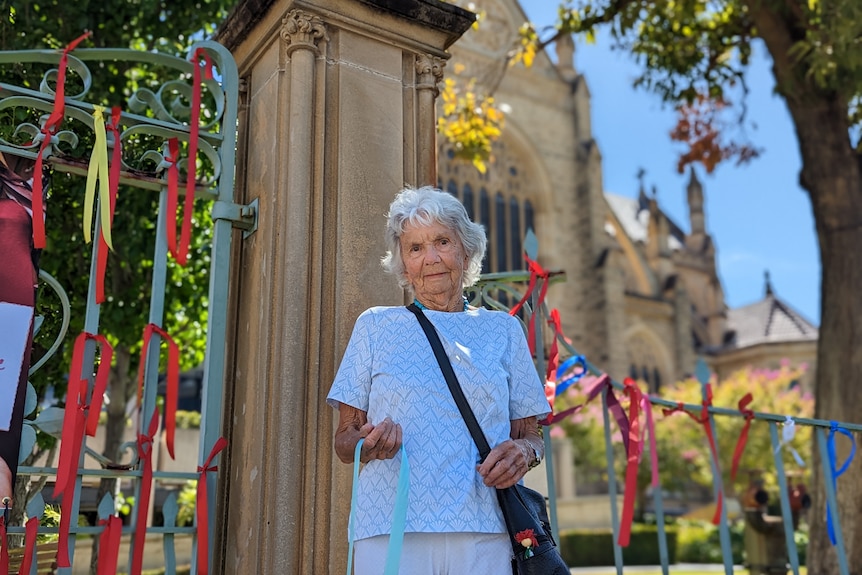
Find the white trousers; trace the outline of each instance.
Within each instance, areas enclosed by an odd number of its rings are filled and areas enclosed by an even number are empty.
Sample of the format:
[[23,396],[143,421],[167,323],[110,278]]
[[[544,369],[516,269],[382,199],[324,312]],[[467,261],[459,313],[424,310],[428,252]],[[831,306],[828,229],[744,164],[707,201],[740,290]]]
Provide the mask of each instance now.
[[[398,575],[511,575],[512,548],[507,534],[469,533],[405,533]],[[389,536],[383,535],[355,541],[354,575],[382,575],[386,560]]]

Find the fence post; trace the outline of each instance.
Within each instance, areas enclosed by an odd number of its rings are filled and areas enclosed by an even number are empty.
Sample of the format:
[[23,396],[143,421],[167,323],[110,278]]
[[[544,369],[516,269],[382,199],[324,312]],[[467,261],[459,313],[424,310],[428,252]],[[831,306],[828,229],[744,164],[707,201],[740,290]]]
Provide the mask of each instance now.
[[[716,452],[714,457],[709,457],[713,475],[713,491],[716,505],[720,505],[720,516],[719,533],[722,552],[722,557],[726,575],[733,575],[733,560],[729,530],[727,522],[726,507],[723,502],[723,482],[720,469],[717,464],[718,453]],[[699,358],[695,372],[696,378],[701,383],[702,400],[705,404],[708,398],[707,386],[709,385],[711,374],[708,367],[703,359]],[[707,424],[717,447],[716,429],[713,416],[711,411],[707,411]]]
[[786,478],[776,422],[770,421],[769,426],[774,459],[778,479],[780,502],[788,556],[794,575],[799,575],[799,564],[798,553],[794,537],[794,531],[788,492],[786,484]]

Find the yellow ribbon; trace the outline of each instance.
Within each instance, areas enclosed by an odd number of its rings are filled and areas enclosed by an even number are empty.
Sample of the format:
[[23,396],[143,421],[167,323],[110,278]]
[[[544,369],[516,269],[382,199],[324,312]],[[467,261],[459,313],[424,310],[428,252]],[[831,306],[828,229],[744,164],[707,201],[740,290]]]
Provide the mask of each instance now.
[[110,208],[109,177],[107,141],[104,114],[105,107],[95,106],[93,111],[95,142],[89,165],[86,185],[84,207],[84,237],[86,244],[91,241],[92,220],[93,204],[94,206],[96,180],[99,180],[100,216],[102,233],[108,247],[113,250],[111,235]]

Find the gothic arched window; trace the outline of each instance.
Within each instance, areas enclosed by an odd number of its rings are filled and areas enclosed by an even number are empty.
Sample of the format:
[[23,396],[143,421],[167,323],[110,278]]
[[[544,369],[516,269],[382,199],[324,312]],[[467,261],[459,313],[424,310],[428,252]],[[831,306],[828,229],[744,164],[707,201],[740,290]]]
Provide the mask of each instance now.
[[[489,234],[491,229],[491,218],[490,201],[488,193],[485,187],[481,187],[479,194],[479,222],[484,227],[486,234]],[[482,265],[482,274],[487,273],[491,270],[490,251],[490,246],[491,242],[489,240],[486,250]]]
[[511,197],[509,201],[510,211],[510,219],[509,232],[511,243],[511,261],[512,269],[522,268],[523,264],[522,237],[520,226],[520,205],[517,198]]
[[506,255],[506,250],[507,244],[506,240],[507,236],[506,217],[506,203],[502,193],[497,193],[495,200],[495,253],[495,257],[496,269],[493,271],[506,271],[508,268],[508,263]]
[[626,343],[629,366],[629,376],[646,384],[650,393],[658,393],[663,379],[661,372],[659,358],[664,356],[657,346],[662,345],[647,333],[639,331],[626,338]]
[[466,183],[463,188],[463,196],[461,200],[466,209],[468,216],[471,221],[475,221],[475,215],[473,193],[471,185],[468,183]]
[[525,159],[525,153],[517,143],[505,137],[493,144],[493,161],[488,163],[486,172],[481,173],[468,162],[455,158],[450,145],[440,139],[438,154],[440,181],[446,182],[446,190],[462,200],[470,218],[485,226],[488,242],[488,248],[482,269],[483,273],[508,271],[524,268],[523,251],[523,239],[527,229],[535,229],[535,220],[537,216],[537,196],[535,171]]
[[457,198],[458,196],[458,189],[457,185],[454,180],[450,179],[447,184],[446,191],[450,194]]

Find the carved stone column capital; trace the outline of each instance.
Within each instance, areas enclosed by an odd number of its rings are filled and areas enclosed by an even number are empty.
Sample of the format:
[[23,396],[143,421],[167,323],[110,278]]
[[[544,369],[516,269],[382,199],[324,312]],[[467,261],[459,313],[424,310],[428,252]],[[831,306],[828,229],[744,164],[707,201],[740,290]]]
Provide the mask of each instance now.
[[291,10],[282,20],[281,37],[286,45],[286,51],[288,55],[296,49],[303,48],[310,50],[316,54],[320,54],[318,44],[321,39],[328,40],[325,24],[321,18],[301,10]]
[[425,54],[416,55],[415,67],[417,75],[417,89],[429,89],[434,91],[435,98],[438,93],[437,84],[443,79],[443,69],[446,63],[444,59],[439,57]]

